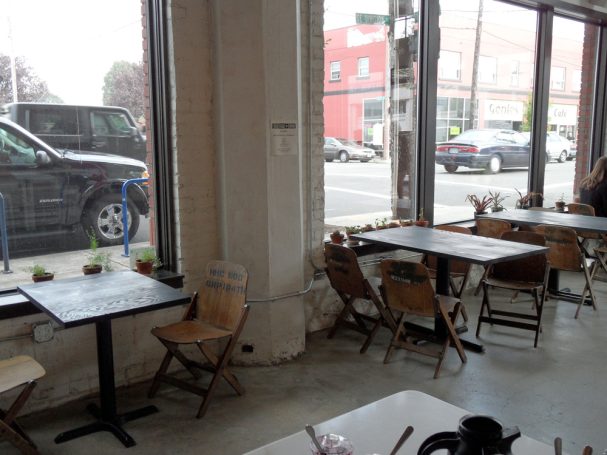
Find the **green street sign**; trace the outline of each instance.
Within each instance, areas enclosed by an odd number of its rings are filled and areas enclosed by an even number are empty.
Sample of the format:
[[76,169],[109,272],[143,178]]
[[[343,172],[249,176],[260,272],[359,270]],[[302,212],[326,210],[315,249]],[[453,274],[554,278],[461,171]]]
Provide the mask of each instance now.
[[369,14],[365,13],[356,13],[356,24],[379,24],[390,25],[390,16],[388,15]]

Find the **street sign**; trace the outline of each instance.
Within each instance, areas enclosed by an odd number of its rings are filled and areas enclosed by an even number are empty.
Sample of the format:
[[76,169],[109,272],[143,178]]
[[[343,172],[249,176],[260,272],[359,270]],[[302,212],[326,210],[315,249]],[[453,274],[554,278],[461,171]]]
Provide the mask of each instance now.
[[365,13],[356,13],[356,24],[379,24],[390,25],[390,16],[388,15],[369,14]]

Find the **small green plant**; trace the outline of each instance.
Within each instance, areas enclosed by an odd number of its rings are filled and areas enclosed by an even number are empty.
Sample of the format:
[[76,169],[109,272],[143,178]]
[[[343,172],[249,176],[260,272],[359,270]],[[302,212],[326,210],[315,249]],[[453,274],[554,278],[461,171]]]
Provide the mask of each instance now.
[[504,196],[501,196],[501,193],[497,191],[493,192],[489,189],[489,195],[491,198],[491,205],[492,211],[496,212],[497,211],[503,210],[504,208],[502,204],[504,200],[508,197],[508,195]]
[[383,218],[379,218],[375,220],[375,223],[376,229],[383,229],[388,227],[387,222],[387,218],[385,217]]
[[28,271],[34,276],[42,276],[46,274],[47,272],[44,266],[43,266],[39,264],[34,264],[33,266],[28,268],[27,271]]
[[157,257],[155,249],[150,247],[151,248],[146,248],[137,254],[137,259],[142,262],[152,262],[154,268],[159,268],[162,264],[159,258]]
[[530,192],[524,195],[517,189],[515,187],[515,190],[517,193],[519,197],[516,203],[516,207],[518,208],[522,208],[527,207],[532,203],[534,198],[536,197],[540,198],[544,196],[540,193]]
[[113,266],[111,260],[111,253],[107,252],[98,252],[98,240],[92,228],[87,234],[89,241],[89,248],[90,250],[88,254],[88,266],[92,267],[97,266],[102,266],[103,269],[109,272],[113,270]]

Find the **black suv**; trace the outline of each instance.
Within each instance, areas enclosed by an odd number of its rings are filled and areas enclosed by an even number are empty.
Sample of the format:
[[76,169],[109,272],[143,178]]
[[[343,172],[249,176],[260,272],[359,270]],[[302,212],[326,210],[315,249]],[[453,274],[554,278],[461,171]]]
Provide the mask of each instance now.
[[[87,232],[94,231],[101,245],[114,245],[122,243],[124,234],[121,193],[122,184],[128,179],[147,177],[147,166],[141,161],[110,154],[95,152],[82,153],[61,149],[54,149],[18,125],[0,117],[0,190],[5,200],[6,220],[9,240],[38,234],[42,231],[73,231],[80,223]],[[127,198],[129,239],[133,237],[138,229],[141,214],[148,214],[147,188],[133,183],[128,188]]]

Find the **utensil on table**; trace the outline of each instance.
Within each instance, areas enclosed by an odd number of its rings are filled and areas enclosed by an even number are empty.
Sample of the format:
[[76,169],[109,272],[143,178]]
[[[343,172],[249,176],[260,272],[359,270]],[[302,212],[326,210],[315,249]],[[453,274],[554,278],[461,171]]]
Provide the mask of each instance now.
[[562,441],[560,437],[556,437],[554,440],[554,443],[555,455],[562,455]]
[[305,427],[305,429],[308,434],[311,438],[318,451],[320,455],[326,455],[324,450],[322,446],[320,444],[316,437],[315,431],[313,427],[311,425],[307,424]]
[[391,452],[390,451],[390,455],[396,455],[404,443],[410,436],[413,432],[414,430],[412,426],[407,426]]

